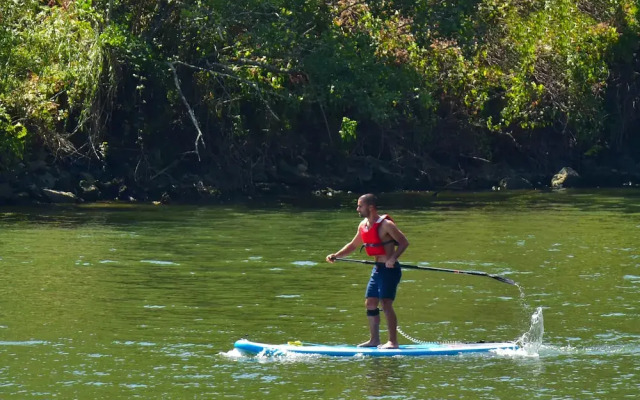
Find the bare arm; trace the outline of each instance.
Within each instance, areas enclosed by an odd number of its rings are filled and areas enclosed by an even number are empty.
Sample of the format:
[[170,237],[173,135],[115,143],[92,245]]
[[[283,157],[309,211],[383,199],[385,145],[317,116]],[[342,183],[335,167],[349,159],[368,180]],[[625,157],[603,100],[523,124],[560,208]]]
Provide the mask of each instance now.
[[351,253],[357,249],[363,244],[359,232],[357,232],[353,239],[342,248],[338,252],[327,255],[326,261],[333,263],[336,257],[342,257],[347,255]]
[[387,268],[393,268],[398,259],[402,253],[406,250],[409,245],[409,242],[405,235],[400,231],[394,222],[385,219],[385,223],[381,226],[381,230],[383,234],[388,234],[391,238],[397,242],[397,245],[394,252],[388,257],[385,263]]

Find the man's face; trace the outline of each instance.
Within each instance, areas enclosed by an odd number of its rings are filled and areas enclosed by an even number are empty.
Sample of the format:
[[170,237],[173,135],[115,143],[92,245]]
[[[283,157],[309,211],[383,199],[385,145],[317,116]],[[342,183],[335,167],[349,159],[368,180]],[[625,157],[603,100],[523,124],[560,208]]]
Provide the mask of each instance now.
[[369,218],[368,217],[370,213],[369,207],[362,199],[358,199],[357,206],[357,212],[359,213],[360,217],[367,218]]

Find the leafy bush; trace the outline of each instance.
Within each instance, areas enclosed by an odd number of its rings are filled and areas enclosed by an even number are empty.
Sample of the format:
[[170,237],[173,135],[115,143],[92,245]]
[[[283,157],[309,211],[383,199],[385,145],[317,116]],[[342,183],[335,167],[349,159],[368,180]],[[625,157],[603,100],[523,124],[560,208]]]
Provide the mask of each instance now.
[[9,167],[14,163],[18,161],[23,157],[25,148],[24,140],[27,133],[25,128],[20,122],[14,123],[2,105],[0,103],[0,172],[4,169]]
[[1,9],[3,21],[0,37],[0,70],[4,78],[0,87],[0,100],[4,105],[4,114],[12,116],[7,120],[18,121],[31,138],[27,142],[47,145],[55,155],[69,155],[77,150],[70,137],[84,128],[92,117],[92,106],[98,90],[103,63],[99,38],[94,28],[99,22],[86,1],[64,2],[60,5],[46,5],[38,0],[3,2]]

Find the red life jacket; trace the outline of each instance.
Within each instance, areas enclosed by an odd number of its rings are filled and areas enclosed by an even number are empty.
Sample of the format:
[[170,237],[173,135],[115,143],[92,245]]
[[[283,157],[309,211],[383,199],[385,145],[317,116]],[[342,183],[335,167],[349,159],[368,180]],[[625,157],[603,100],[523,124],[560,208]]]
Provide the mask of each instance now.
[[378,220],[371,226],[368,229],[365,222],[359,225],[359,232],[363,243],[363,247],[365,248],[367,255],[372,256],[386,255],[385,248],[384,246],[389,243],[396,242],[393,239],[388,241],[382,242],[378,231],[381,223],[385,219],[394,220],[389,216],[385,214],[378,217]]

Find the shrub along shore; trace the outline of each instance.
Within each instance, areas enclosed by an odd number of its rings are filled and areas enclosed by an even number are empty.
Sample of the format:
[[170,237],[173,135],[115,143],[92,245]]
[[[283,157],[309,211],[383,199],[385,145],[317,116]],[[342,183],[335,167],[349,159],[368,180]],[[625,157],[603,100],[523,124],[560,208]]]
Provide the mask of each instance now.
[[537,1],[473,0],[451,1],[413,0],[272,0],[137,1],[129,0],[28,0],[0,2],[0,204],[14,204],[105,200],[175,202],[217,201],[236,196],[352,191],[541,189],[555,187],[636,186],[640,181],[640,8],[635,0],[557,0]]

